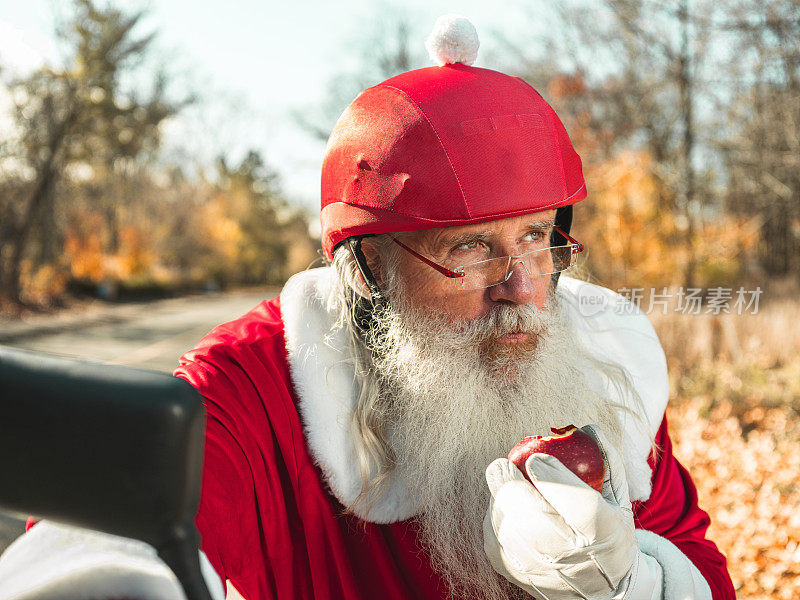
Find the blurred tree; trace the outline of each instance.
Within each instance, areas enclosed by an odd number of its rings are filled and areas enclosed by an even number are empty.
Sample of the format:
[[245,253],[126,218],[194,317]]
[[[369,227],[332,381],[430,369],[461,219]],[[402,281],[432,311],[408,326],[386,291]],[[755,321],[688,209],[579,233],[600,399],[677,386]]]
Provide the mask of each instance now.
[[[644,150],[634,151],[621,151],[605,160],[586,164],[585,176],[591,183],[591,202],[581,208],[582,214],[575,226],[575,235],[586,244],[586,267],[593,278],[612,288],[636,287],[659,292],[665,287],[681,286],[682,267],[688,262],[687,249],[676,243],[680,239],[669,199],[671,191],[656,174],[650,155]],[[729,286],[743,275],[744,258],[752,252],[758,235],[750,219],[721,214],[717,219],[705,221],[697,232],[692,249],[696,267],[695,284],[703,287]]]
[[[18,135],[16,144],[9,148],[18,163],[18,171],[26,174],[27,196],[4,229],[0,244],[0,299],[13,303],[22,302],[22,277],[44,263],[54,261],[63,244],[62,216],[67,207],[57,201],[57,186],[67,179],[108,180],[126,161],[156,150],[160,141],[159,124],[179,109],[181,102],[171,102],[165,97],[165,76],[157,75],[149,93],[123,91],[121,77],[131,74],[151,44],[154,35],[138,35],[135,31],[143,13],[128,15],[113,7],[98,8],[93,0],[73,0],[74,14],[59,32],[69,54],[68,67],[61,69],[44,66],[28,77],[12,80],[8,86],[14,102],[14,120]],[[116,248],[119,244],[114,198],[96,191],[93,195],[113,234],[105,242]]]
[[[710,67],[709,45],[712,38],[709,22],[719,12],[715,2],[708,0],[683,0],[666,4],[658,0],[603,0],[599,2],[571,2],[559,4],[555,12],[557,24],[547,36],[548,54],[538,60],[525,57],[525,47],[518,42],[507,41],[508,48],[523,55],[517,61],[524,66],[521,74],[539,89],[547,90],[549,99],[565,121],[570,132],[582,128],[591,131],[588,149],[575,142],[586,164],[601,163],[623,151],[645,152],[649,158],[645,164],[661,187],[659,202],[673,221],[672,240],[685,250],[685,260],[675,265],[679,271],[681,284],[691,286],[696,283],[696,245],[708,206],[716,206],[708,163],[702,162],[702,155],[711,145],[709,136],[697,114],[698,103],[710,101],[703,78]],[[565,85],[571,79],[580,82],[580,87]]]
[[[565,121],[586,166],[591,191],[604,184],[603,169],[625,160],[626,152],[643,153],[649,158],[643,163],[656,187],[659,205],[671,224],[662,237],[679,259],[666,274],[665,284],[692,286],[707,282],[719,263],[725,261],[727,273],[742,273],[729,261],[749,262],[752,225],[726,214],[737,205],[747,206],[750,214],[767,218],[779,235],[762,235],[762,262],[779,260],[787,269],[786,256],[798,256],[797,248],[786,242],[800,222],[785,205],[798,195],[791,187],[789,150],[797,147],[797,97],[786,74],[793,71],[797,82],[798,3],[784,0],[680,0],[672,4],[656,0],[604,0],[597,2],[575,0],[557,5],[555,21],[544,34],[545,55],[532,55],[525,41],[505,39],[517,71],[545,94]],[[707,236],[721,224],[746,236],[734,259],[732,255],[716,256]],[[758,167],[743,169],[747,157],[760,161]]]
[[221,188],[212,200],[225,207],[224,212],[238,224],[238,238],[235,246],[236,260],[236,269],[226,272],[219,271],[214,275],[225,283],[241,283],[252,284],[267,281],[275,282],[280,280],[286,259],[286,248],[281,231],[280,213],[288,211],[287,206],[275,187],[276,175],[266,166],[259,152],[250,151],[237,167],[230,168],[224,159],[219,159],[217,168]]
[[722,113],[726,126],[720,128],[719,143],[729,177],[726,195],[729,207],[738,214],[754,216],[759,219],[761,234],[758,246],[760,264],[766,274],[772,276],[800,275],[800,3],[787,1],[732,0],[727,27],[737,40],[737,54],[727,67],[733,75],[731,100]]
[[304,214],[288,205],[278,189],[277,178],[258,152],[250,151],[237,165],[231,166],[222,156],[218,159],[214,179],[203,186],[190,187],[181,193],[188,197],[175,203],[178,213],[170,219],[166,235],[162,236],[160,256],[165,266],[182,273],[185,277],[217,287],[271,283],[280,283],[293,273],[306,267],[313,260],[318,243],[309,236],[308,220]]

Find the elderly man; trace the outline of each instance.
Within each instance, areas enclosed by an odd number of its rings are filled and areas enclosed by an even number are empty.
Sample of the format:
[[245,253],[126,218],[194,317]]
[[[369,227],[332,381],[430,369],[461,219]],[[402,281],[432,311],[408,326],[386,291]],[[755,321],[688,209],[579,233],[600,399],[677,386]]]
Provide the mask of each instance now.
[[[517,78],[467,65],[477,46],[470,23],[452,18],[428,43],[443,65],[404,73],[364,91],[345,111],[330,137],[322,173],[322,243],[331,266],[296,275],[277,298],[213,332],[184,359],[177,372],[208,398],[207,463],[199,518],[206,553],[217,572],[246,598],[541,598],[733,598],[723,556],[704,536],[710,520],[698,507],[692,479],[673,457],[664,416],[668,388],[663,353],[644,315],[581,309],[580,298],[617,302],[612,292],[560,276],[583,247],[569,235],[573,205],[586,196],[581,164],[558,117],[533,89]],[[526,465],[532,484],[503,457],[520,438],[571,423],[584,427],[604,449],[607,471],[602,494],[590,489],[554,458],[535,454]]]
[[[699,507],[691,477],[674,458],[664,416],[668,390],[663,352],[647,319],[610,291],[563,276],[583,246],[569,235],[573,205],[587,196],[579,159],[560,120],[537,92],[519,79],[471,65],[478,42],[468,21],[453,18],[440,21],[428,45],[442,65],[404,73],[364,91],[344,112],[331,136],[322,172],[322,243],[331,265],[294,276],[277,298],[214,330],[183,358],[177,372],[207,398],[206,452],[201,505],[197,520],[204,552],[231,597],[294,599],[569,599],[734,598],[723,555],[705,535],[710,519]],[[573,423],[598,441],[606,465],[602,492],[591,489],[553,457],[535,453],[524,466],[529,479],[504,457],[519,439]]]

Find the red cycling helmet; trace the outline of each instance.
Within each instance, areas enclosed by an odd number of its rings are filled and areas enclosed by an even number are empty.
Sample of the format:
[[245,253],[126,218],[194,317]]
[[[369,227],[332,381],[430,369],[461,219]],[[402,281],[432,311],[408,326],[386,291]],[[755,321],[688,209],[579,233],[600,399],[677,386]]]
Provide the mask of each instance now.
[[[477,223],[573,205],[587,196],[581,162],[557,114],[532,87],[517,77],[457,62],[410,71],[391,78],[362,92],[342,114],[329,138],[321,176],[321,217],[322,247],[330,260],[336,246],[349,237]],[[560,211],[560,223],[568,228],[572,210]]]

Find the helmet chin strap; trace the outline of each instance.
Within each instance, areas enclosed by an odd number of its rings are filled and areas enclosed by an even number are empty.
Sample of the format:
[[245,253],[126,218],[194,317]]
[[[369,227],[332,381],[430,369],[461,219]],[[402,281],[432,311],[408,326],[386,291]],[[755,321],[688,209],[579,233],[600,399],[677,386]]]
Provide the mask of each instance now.
[[354,307],[353,307],[356,324],[364,336],[371,326],[373,311],[383,309],[387,303],[385,297],[368,265],[367,260],[361,247],[361,243],[364,236],[356,236],[347,239],[348,245],[365,284],[370,292],[371,299],[363,297],[357,299]]

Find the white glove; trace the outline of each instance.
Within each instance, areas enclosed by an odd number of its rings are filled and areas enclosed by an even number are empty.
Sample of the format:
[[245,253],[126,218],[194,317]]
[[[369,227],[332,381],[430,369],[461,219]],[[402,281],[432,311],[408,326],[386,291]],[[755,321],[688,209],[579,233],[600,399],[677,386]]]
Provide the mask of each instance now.
[[492,497],[484,522],[484,545],[488,558],[497,572],[535,597],[545,600],[651,598],[655,585],[660,589],[660,573],[657,581],[648,572],[649,561],[639,554],[624,468],[621,457],[596,426],[590,425],[581,429],[596,440],[603,455],[606,469],[602,495],[584,483],[558,460],[546,454],[533,454],[524,465],[534,485],[528,482],[514,464],[506,459],[497,459],[487,467],[486,478]]

